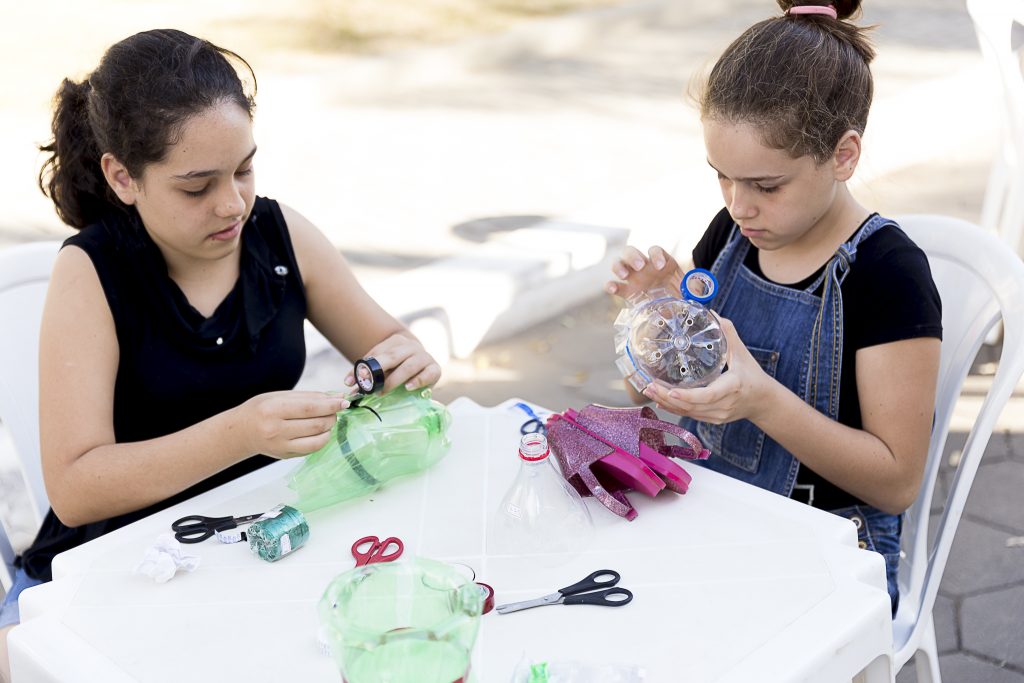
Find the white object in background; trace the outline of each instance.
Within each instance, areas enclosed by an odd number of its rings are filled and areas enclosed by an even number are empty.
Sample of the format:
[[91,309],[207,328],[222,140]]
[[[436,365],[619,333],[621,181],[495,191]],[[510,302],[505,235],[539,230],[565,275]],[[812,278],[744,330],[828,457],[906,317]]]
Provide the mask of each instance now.
[[1015,51],[1011,43],[1014,23],[1024,24],[1024,0],[967,0],[967,9],[973,21],[999,115],[999,124],[1002,132],[1000,144],[990,174],[982,207],[981,226],[998,234],[1016,253],[1020,253],[1022,235],[1024,231],[1024,76],[1022,72],[1019,50]]
[[[909,215],[895,218],[906,233],[925,251],[942,301],[943,333],[934,422],[924,478],[918,498],[904,516],[903,553],[899,574],[901,600],[894,622],[894,664],[897,672],[915,653],[918,683],[939,683],[940,679],[932,611],[954,536],[981,458],[1000,413],[1024,372],[1024,263],[993,234],[967,221],[943,216]],[[964,381],[987,334],[1001,320],[1003,328],[1002,350],[999,365],[979,414],[968,435],[929,554],[928,533],[932,500],[953,413]]]
[[[0,337],[0,418],[8,429],[32,505],[32,515],[37,529],[49,508],[42,475],[39,451],[38,400],[38,351],[41,317],[50,273],[61,243],[56,240],[15,245],[0,250],[0,320],[4,326]],[[0,558],[5,566],[0,572],[0,581],[6,590],[11,586],[6,567],[12,563],[15,554],[0,523]]]

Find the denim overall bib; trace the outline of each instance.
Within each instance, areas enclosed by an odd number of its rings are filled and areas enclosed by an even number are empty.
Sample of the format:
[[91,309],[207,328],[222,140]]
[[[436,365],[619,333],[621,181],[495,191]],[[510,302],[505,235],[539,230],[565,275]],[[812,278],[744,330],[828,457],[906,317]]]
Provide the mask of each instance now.
[[[857,231],[850,241],[840,247],[816,280],[803,291],[776,284],[755,275],[743,264],[750,245],[736,226],[711,269],[720,285],[711,307],[720,315],[732,321],[745,345],[764,370],[823,414],[835,420],[838,413],[843,343],[843,307],[840,286],[856,257],[858,244],[881,228],[894,223],[875,214]],[[702,464],[711,469],[786,496],[792,494],[800,464],[796,458],[748,420],[740,420],[718,426],[683,417],[679,424],[697,435],[713,455]],[[861,547],[877,551],[885,557],[889,589],[894,614],[898,597],[896,578],[899,555],[900,517],[863,504],[830,511],[855,521]]]

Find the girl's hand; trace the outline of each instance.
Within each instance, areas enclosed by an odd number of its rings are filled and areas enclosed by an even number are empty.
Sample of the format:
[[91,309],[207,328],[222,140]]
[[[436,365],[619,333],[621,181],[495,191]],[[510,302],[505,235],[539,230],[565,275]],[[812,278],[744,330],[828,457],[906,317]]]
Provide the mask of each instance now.
[[729,351],[728,370],[708,386],[690,389],[670,388],[654,382],[643,391],[644,395],[666,410],[675,414],[714,424],[721,424],[743,419],[755,421],[761,409],[765,406],[774,381],[767,375],[742,342],[730,320],[721,318],[722,328],[726,336]]
[[332,428],[336,421],[336,413],[348,407],[350,403],[342,397],[319,392],[301,391],[280,391],[257,395],[244,403],[236,409],[239,416],[238,427],[247,454],[263,454],[277,458],[286,458],[309,454],[317,450],[327,443]]
[[610,280],[604,288],[607,293],[627,298],[638,292],[652,289],[659,286],[668,288],[677,293],[683,274],[677,261],[659,246],[652,246],[647,256],[633,247],[627,247],[612,267],[612,272],[620,281]]
[[[438,364],[416,338],[397,332],[372,348],[362,357],[372,357],[378,361],[385,373],[386,379],[382,392],[386,393],[403,383],[409,391],[435,384],[440,377],[441,371]],[[344,381],[347,386],[351,387],[355,385],[354,373],[350,371],[346,376]]]

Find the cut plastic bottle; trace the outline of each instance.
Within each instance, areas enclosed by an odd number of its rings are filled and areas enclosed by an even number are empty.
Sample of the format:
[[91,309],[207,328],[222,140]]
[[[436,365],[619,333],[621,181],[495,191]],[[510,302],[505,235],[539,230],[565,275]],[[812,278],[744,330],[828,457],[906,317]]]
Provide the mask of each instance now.
[[589,543],[593,532],[593,525],[589,510],[579,494],[561,475],[551,457],[546,437],[540,434],[528,434],[522,437],[519,448],[520,467],[516,477],[502,499],[490,522],[487,538],[487,552],[492,555],[542,555],[555,556],[574,555],[584,550]]
[[451,442],[446,434],[452,418],[445,406],[432,399],[430,390],[426,388],[411,392],[400,387],[385,395],[372,394],[353,400],[351,407],[339,413],[328,444],[306,457],[302,465],[293,472],[288,486],[299,495],[293,506],[305,513],[375,491],[391,480],[427,469],[447,454]]

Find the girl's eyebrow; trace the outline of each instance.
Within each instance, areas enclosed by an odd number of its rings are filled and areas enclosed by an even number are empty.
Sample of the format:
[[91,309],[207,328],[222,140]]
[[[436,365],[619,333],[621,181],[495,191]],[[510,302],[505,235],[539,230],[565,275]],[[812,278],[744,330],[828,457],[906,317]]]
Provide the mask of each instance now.
[[[184,174],[171,176],[172,180],[190,180],[212,176],[219,175],[220,172],[216,170],[204,170],[200,171],[191,171]],[[252,159],[258,149],[255,145],[248,155],[238,164],[241,165]]]
[[[730,179],[737,182],[763,182],[768,181],[768,182],[780,180],[786,176],[783,175],[777,175],[773,176],[760,176],[754,177],[734,178]],[[720,176],[727,177],[708,160],[707,162]]]

